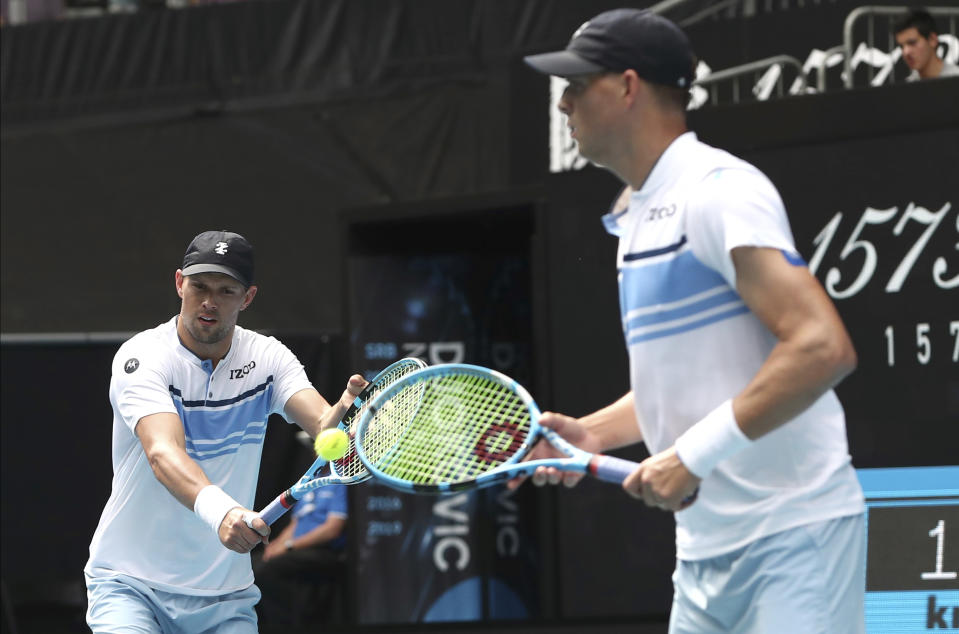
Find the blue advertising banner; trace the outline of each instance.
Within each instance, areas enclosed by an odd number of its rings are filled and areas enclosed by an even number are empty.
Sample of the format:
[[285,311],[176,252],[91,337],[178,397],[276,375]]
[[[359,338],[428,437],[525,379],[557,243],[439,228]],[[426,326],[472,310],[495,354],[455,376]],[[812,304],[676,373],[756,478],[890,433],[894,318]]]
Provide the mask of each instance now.
[[[416,356],[431,364],[465,362],[495,368],[528,385],[532,377],[531,292],[528,232],[521,226],[519,240],[502,237],[517,234],[516,226],[497,223],[478,225],[460,220],[454,223],[413,223],[376,229],[366,225],[349,258],[350,286],[350,354],[354,366],[370,376],[399,357]],[[445,496],[414,496],[371,483],[352,489],[357,569],[359,623],[366,624],[524,619],[536,616],[538,603],[536,523],[528,487],[512,492],[500,487]],[[416,251],[395,246],[416,243]]]

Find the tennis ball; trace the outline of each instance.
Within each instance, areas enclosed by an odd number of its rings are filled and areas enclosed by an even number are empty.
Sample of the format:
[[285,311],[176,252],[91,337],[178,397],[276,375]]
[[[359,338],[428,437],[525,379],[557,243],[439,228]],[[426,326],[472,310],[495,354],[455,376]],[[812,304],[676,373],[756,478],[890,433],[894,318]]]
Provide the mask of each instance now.
[[344,431],[338,428],[326,429],[318,435],[314,442],[314,448],[318,456],[328,461],[336,460],[342,457],[346,452],[349,446],[349,437]]

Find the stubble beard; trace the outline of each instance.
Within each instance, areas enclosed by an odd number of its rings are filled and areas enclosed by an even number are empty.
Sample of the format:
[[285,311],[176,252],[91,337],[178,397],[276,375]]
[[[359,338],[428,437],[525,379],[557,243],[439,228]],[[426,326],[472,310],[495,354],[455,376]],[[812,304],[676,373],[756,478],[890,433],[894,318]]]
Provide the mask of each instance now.
[[188,326],[188,330],[192,338],[198,343],[207,345],[216,344],[224,340],[229,332],[230,328],[222,324],[222,322],[218,323],[216,327],[211,330],[205,330],[200,327],[201,322],[197,316]]

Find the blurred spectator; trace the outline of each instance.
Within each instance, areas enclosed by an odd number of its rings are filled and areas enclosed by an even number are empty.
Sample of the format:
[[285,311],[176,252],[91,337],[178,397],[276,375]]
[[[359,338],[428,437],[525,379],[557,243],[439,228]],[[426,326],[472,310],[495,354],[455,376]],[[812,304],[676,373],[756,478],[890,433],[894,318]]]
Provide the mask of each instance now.
[[340,563],[345,555],[347,510],[346,486],[332,485],[309,492],[294,506],[290,523],[266,545],[260,558],[254,560],[255,582],[263,594],[256,611],[264,624],[288,624],[296,621],[315,599],[309,590],[316,587],[345,581],[336,578]]
[[902,52],[902,57],[911,70],[905,81],[913,81],[951,76],[959,76],[959,67],[939,57],[937,51],[939,43],[938,32],[934,19],[930,13],[922,9],[916,9],[911,11],[894,25],[895,39]]

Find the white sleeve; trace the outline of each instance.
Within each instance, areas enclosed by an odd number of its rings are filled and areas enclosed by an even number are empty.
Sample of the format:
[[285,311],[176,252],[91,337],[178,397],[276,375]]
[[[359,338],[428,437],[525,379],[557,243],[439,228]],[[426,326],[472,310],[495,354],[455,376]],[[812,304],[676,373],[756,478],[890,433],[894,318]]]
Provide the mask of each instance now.
[[280,414],[286,419],[284,411],[285,405],[291,396],[304,389],[313,388],[312,384],[308,378],[302,365],[293,353],[282,343],[271,337],[270,351],[273,356],[274,388],[273,402],[271,404],[271,412]]
[[171,381],[164,370],[164,359],[154,350],[132,345],[123,345],[115,356],[113,361],[110,394],[116,410],[130,430],[135,432],[136,425],[143,417],[158,413],[169,413],[178,414],[170,392]]
[[686,233],[693,253],[701,262],[719,272],[731,287],[735,288],[736,277],[731,255],[732,249],[742,246],[771,247],[795,253],[794,242],[781,198],[772,182],[758,170],[743,168],[725,168],[712,171],[699,183],[688,202]]

